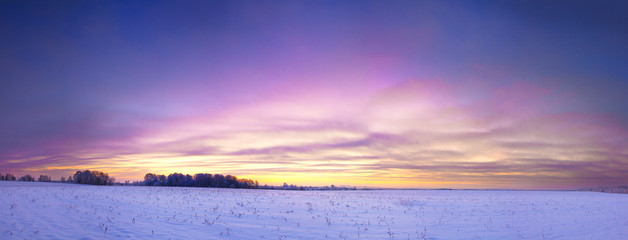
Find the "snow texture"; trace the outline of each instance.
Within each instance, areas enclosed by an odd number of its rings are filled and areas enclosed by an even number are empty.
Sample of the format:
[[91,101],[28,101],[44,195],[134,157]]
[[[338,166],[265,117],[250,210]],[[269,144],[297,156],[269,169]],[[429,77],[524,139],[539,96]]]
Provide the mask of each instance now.
[[269,190],[158,187],[109,186],[91,186],[74,184],[0,181],[0,239],[260,239],[628,239],[628,194],[613,194],[593,192],[549,191],[402,190],[354,191],[291,191]]

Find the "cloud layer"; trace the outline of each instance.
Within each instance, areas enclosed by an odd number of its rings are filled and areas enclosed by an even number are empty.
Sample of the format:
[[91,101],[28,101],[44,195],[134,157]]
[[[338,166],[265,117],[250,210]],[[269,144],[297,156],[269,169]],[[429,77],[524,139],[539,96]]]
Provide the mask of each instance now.
[[[111,120],[80,122],[69,130],[62,127],[53,129],[68,135],[68,141],[63,138],[37,144],[39,151],[22,155],[16,150],[2,166],[7,169],[29,169],[33,171],[71,171],[84,168],[104,169],[124,179],[139,179],[146,172],[168,173],[174,171],[228,173],[259,178],[270,184],[279,184],[285,181],[298,184],[347,184],[392,187],[472,187],[548,189],[611,184],[627,181],[626,132],[609,118],[592,114],[559,112],[570,102],[553,92],[519,84],[510,88],[500,89],[480,97],[469,97],[470,88],[426,80],[408,80],[370,92],[356,87],[353,94],[341,95],[312,93],[308,96],[297,95],[233,107],[218,114],[139,120],[135,128],[107,125]],[[86,130],[78,132],[76,126],[88,125]],[[477,87],[473,91],[491,92]],[[101,133],[89,136],[90,131]]]

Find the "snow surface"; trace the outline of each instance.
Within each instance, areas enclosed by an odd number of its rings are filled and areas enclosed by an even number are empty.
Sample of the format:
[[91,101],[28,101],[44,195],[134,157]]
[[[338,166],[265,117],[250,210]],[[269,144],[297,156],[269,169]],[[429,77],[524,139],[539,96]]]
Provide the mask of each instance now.
[[19,182],[0,181],[0,239],[189,239],[193,238],[208,239],[628,239],[628,194],[614,194],[591,192],[545,191],[399,190],[365,191],[297,191],[121,186],[95,186],[55,183]]

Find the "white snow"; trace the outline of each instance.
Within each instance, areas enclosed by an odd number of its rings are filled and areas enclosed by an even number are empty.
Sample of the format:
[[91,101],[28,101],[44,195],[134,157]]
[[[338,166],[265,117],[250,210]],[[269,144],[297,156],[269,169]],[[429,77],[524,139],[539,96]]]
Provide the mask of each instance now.
[[210,239],[628,239],[628,194],[614,194],[591,192],[550,191],[395,190],[369,191],[297,191],[117,186],[92,186],[56,183],[18,182],[0,181],[0,239],[189,239],[193,238]]

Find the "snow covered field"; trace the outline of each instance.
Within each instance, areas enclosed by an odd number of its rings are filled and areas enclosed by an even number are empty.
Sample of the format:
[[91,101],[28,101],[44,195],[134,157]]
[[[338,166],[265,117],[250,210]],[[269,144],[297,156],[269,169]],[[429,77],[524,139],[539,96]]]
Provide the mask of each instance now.
[[0,239],[189,239],[193,238],[208,239],[628,239],[628,195],[591,192],[527,191],[456,191],[417,190],[353,191],[295,191],[156,187],[89,186],[72,184],[0,181]]

